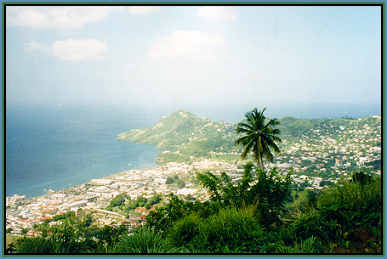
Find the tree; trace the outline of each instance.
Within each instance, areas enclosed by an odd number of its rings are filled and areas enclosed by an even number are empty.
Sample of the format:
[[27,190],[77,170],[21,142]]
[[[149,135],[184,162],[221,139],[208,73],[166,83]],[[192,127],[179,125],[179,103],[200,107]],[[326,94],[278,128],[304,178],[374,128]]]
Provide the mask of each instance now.
[[29,229],[27,228],[22,228],[21,230],[21,234],[24,235],[26,235],[28,233]]
[[266,123],[266,118],[263,114],[265,110],[265,108],[261,111],[257,111],[257,108],[254,108],[253,110],[245,114],[245,120],[237,124],[236,132],[242,135],[235,141],[235,145],[243,145],[243,150],[241,156],[242,159],[245,159],[248,154],[252,151],[254,160],[261,168],[264,172],[263,158],[265,158],[271,162],[273,161],[273,155],[272,150],[279,154],[280,150],[276,143],[277,142],[281,142],[280,136],[280,130],[275,126],[279,125],[279,121],[276,119],[271,119]]

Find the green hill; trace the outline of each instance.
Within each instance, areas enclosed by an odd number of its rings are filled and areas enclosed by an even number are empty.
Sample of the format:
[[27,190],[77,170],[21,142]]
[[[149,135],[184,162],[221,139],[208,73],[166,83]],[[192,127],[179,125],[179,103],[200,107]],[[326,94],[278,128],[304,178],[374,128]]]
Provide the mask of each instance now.
[[125,132],[118,135],[118,139],[141,143],[153,144],[161,149],[168,152],[163,152],[159,157],[159,162],[174,161],[172,160],[183,161],[192,157],[202,157],[207,156],[211,152],[231,151],[234,150],[233,144],[236,136],[234,133],[234,125],[230,123],[218,122],[212,122],[207,119],[197,117],[191,113],[180,110],[164,118],[150,128],[144,129],[136,129]]
[[[198,117],[191,113],[180,110],[165,117],[152,127],[143,129],[133,129],[118,135],[118,139],[140,143],[153,144],[162,150],[158,157],[158,162],[163,163],[172,161],[181,162],[188,162],[198,158],[211,158],[230,161],[239,160],[240,148],[234,146],[234,142],[237,137],[235,130],[236,124],[223,122],[213,122],[205,118]],[[341,155],[337,147],[343,148],[347,151],[354,152],[367,152],[368,148],[380,147],[381,137],[381,121],[380,116],[371,116],[359,119],[344,118],[326,119],[300,119],[289,117],[281,118],[279,127],[283,142],[280,146],[283,155],[289,154],[289,149],[297,149],[296,156],[304,155],[301,150],[319,152],[324,156],[324,152]],[[279,157],[279,160],[289,159],[289,157]],[[367,159],[368,163],[374,159]]]

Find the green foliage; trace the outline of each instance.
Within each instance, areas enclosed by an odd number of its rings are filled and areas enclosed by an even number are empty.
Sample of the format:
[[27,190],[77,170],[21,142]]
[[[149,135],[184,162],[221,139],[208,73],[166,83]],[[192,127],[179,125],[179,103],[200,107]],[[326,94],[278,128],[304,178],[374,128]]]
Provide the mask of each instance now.
[[[352,181],[360,184],[363,185],[369,184],[372,180],[372,176],[371,176],[370,172],[366,172],[363,170],[357,170],[352,173]],[[369,171],[368,169],[367,171]]]
[[200,222],[199,227],[199,234],[195,240],[196,242],[197,249],[208,249],[212,252],[257,252],[264,239],[264,234],[260,226],[255,217],[255,207],[250,207],[247,209],[242,209],[230,208],[222,209],[217,213]]
[[27,237],[23,237],[18,239],[15,243],[13,248],[11,252],[15,253],[24,253],[35,254],[40,253],[49,254],[56,253],[55,248],[55,244],[50,240],[48,240],[42,237],[29,238]]
[[279,217],[283,211],[285,206],[285,202],[287,201],[290,196],[290,192],[291,178],[290,179],[291,172],[286,175],[285,177],[281,177],[276,170],[277,169],[273,169],[267,173],[266,173],[261,170],[257,170],[257,183],[251,187],[249,194],[249,200],[258,202],[258,208],[261,214],[261,222],[264,226],[268,226],[274,223],[279,224],[281,223]]
[[14,245],[14,253],[52,253],[61,254],[84,253],[106,252],[107,247],[111,246],[127,231],[126,227],[122,225],[118,227],[104,226],[102,229],[92,224],[94,220],[90,214],[73,215],[72,213],[68,213],[62,218],[56,221],[56,223],[50,226],[47,222],[35,227],[36,229],[41,235],[37,237],[24,237],[17,240]]
[[111,200],[109,206],[108,205],[107,210],[112,210],[112,208],[116,207],[120,207],[128,200],[130,200],[130,196],[129,195],[125,193],[122,193],[118,195]]
[[286,254],[293,253],[320,253],[321,251],[321,243],[318,239],[313,236],[305,240],[302,240],[294,245],[295,246],[278,246],[276,250],[276,252],[281,253],[288,253]]
[[207,218],[203,218],[195,213],[189,215],[177,221],[170,229],[168,236],[170,243],[174,246],[178,247],[185,246],[189,251],[212,252],[231,252],[256,251],[264,238],[264,234],[255,217],[255,207],[250,207],[246,209],[227,208],[220,210]]
[[174,222],[185,215],[189,214],[195,206],[194,205],[195,203],[188,202],[180,199],[178,197],[171,194],[169,197],[169,202],[165,205],[149,213],[146,218],[147,226],[161,232],[170,227],[172,224]]
[[75,217],[75,213],[74,211],[70,211],[68,212],[63,214],[57,215],[53,217],[53,221],[57,221],[65,219],[69,219]]
[[193,213],[193,214],[188,215],[177,221],[173,225],[170,230],[168,234],[168,237],[171,241],[174,246],[178,246],[178,247],[186,245],[192,241],[192,239],[196,237],[199,233],[199,223],[201,219],[197,214]]
[[166,182],[166,184],[173,184],[176,180],[178,177],[179,176],[176,175],[172,176],[168,176]]
[[179,188],[181,188],[185,187],[185,182],[181,179],[180,179],[178,175],[174,175],[172,176],[168,176],[166,182],[166,184],[177,184],[175,185]]
[[241,159],[245,159],[248,154],[252,151],[254,160],[258,163],[262,170],[264,170],[263,158],[266,158],[268,161],[273,162],[273,156],[272,152],[280,153],[280,148],[276,145],[282,141],[279,137],[281,131],[276,127],[281,123],[276,119],[271,119],[267,121],[265,116],[263,114],[265,110],[264,107],[262,111],[258,111],[255,107],[252,111],[245,114],[245,120],[237,124],[236,131],[237,134],[240,134],[239,138],[235,141],[235,144],[243,146],[243,151],[241,155]]
[[[199,175],[199,179],[211,194],[210,200],[204,202],[183,200],[171,194],[167,203],[150,212],[145,226],[139,227],[130,232],[122,225],[118,227],[112,226],[97,227],[89,213],[67,213],[35,227],[41,236],[36,237],[21,237],[7,246],[7,253],[35,253],[56,254],[87,253],[133,253],[137,254],[152,253],[326,253],[333,252],[358,253],[381,252],[382,246],[381,242],[382,234],[380,230],[382,222],[380,177],[373,177],[366,183],[359,181],[344,181],[318,192],[308,191],[292,191],[291,196],[289,188],[290,180],[277,174],[274,170],[266,173],[247,163],[242,179],[237,183],[232,182],[225,173],[218,177],[208,172]],[[140,198],[136,200],[141,204],[160,202],[160,197],[155,196],[150,199]]]
[[330,231],[335,228],[335,225],[329,226],[328,224],[317,210],[313,209],[313,210],[308,211],[298,215],[296,219],[291,226],[291,230],[298,239],[306,239],[312,237],[312,236],[317,237],[321,240],[328,241],[330,238]]
[[380,178],[379,177],[366,184],[363,182],[344,182],[324,192],[318,197],[317,204],[317,208],[320,212],[327,220],[336,222],[341,227],[336,231],[345,231],[366,225],[374,226],[381,223],[381,219],[382,203]]
[[28,228],[22,228],[21,233],[23,235],[27,234],[29,230]]
[[109,205],[106,209],[127,215],[134,210],[139,207],[143,207],[147,209],[149,209],[154,205],[159,203],[162,201],[162,197],[160,194],[154,193],[152,197],[149,198],[149,199],[143,196],[139,196],[136,200],[131,200],[130,196],[126,194],[123,193],[118,195],[114,198],[111,201]]
[[310,190],[303,190],[299,191],[293,190],[292,193],[293,198],[285,205],[286,209],[290,212],[295,213],[304,213],[309,211],[315,209],[317,200],[318,193],[316,191]]
[[[222,122],[212,122],[206,119],[198,117],[188,112],[182,111],[178,111],[162,119],[151,128],[132,130],[118,135],[119,139],[141,143],[156,144],[160,149],[171,152],[161,152],[156,160],[160,163],[177,162],[189,163],[201,158],[206,158],[232,162],[240,159],[240,155],[235,154],[241,152],[243,148],[234,146],[235,140],[239,137],[235,131],[237,124],[226,123]],[[339,145],[346,143],[354,143],[355,135],[353,132],[363,128],[367,124],[371,130],[361,137],[370,140],[366,142],[371,146],[380,147],[381,143],[376,136],[380,136],[380,119],[369,117],[354,120],[350,118],[320,119],[298,119],[290,117],[286,117],[279,120],[280,124],[275,127],[281,131],[282,144],[277,146],[282,150],[285,150],[301,140],[306,140],[310,144],[316,144],[320,146],[313,151],[325,152],[321,139],[325,137],[335,139]],[[304,173],[311,176],[321,176],[324,178],[335,177],[337,176],[334,170],[321,173],[320,169],[312,166],[304,170]],[[366,162],[364,166],[372,166],[374,170],[380,170],[381,166],[381,160],[377,159],[374,161]],[[319,161],[302,160],[300,167],[309,166],[315,164]],[[333,166],[334,160],[332,159],[323,165],[327,169]],[[346,170],[352,171],[357,168],[356,163],[352,163]],[[344,154],[338,152],[330,157],[339,158]],[[297,156],[300,156],[308,152],[299,150]],[[378,152],[374,152],[374,157],[378,157]],[[279,162],[287,162],[283,160]],[[360,149],[363,152],[368,152]],[[270,154],[268,158],[270,161]]]
[[281,177],[275,169],[273,169],[266,173],[258,168],[254,171],[252,163],[248,163],[245,167],[244,174],[241,181],[237,183],[233,183],[228,175],[223,173],[219,177],[209,172],[203,173],[205,174],[198,173],[197,178],[206,189],[208,189],[212,201],[218,203],[221,207],[232,206],[239,208],[250,205],[257,205],[261,220],[261,224],[268,226],[274,223],[280,224],[279,216],[284,208],[285,202],[290,196],[290,188],[291,182],[290,173],[283,177]]
[[[349,249],[352,242],[364,241],[380,240],[380,233],[382,210],[382,204],[380,178],[371,178],[368,183],[361,183],[361,181],[342,182],[325,190],[320,194],[313,197],[315,200],[314,205],[303,213],[299,213],[291,225],[291,228],[297,238],[302,239],[309,238],[313,236],[317,238],[326,244],[334,243],[337,248],[338,245]],[[374,241],[374,247],[380,247],[380,243]]]
[[134,253],[138,254],[151,253],[163,253],[168,252],[168,245],[166,241],[161,234],[154,231],[148,228],[143,227],[137,229],[128,235],[123,236],[118,243],[114,246],[110,252],[115,253]]

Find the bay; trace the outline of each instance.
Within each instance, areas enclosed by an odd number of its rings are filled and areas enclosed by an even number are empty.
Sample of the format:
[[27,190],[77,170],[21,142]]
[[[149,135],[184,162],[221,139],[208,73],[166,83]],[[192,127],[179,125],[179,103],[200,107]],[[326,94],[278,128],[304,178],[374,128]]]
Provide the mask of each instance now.
[[157,155],[159,151],[155,146],[132,143],[117,140],[116,135],[131,128],[148,127],[159,117],[137,111],[124,111],[117,109],[81,108],[64,109],[57,106],[53,109],[39,108],[28,109],[24,108],[7,109],[6,120],[6,195],[21,194],[32,196],[40,195],[49,189],[58,190],[87,182],[94,178],[99,178],[130,169],[141,169],[154,167]]

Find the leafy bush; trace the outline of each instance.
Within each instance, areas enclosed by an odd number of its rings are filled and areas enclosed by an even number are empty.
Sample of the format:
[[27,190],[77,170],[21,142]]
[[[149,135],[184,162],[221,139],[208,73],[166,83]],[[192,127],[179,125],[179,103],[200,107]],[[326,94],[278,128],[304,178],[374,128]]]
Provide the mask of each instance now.
[[72,213],[67,214],[55,224],[51,226],[47,222],[37,226],[35,230],[41,233],[39,237],[25,237],[18,239],[15,243],[13,252],[18,253],[61,253],[65,254],[80,253],[87,253],[106,252],[108,247],[109,247],[119,240],[120,236],[127,232],[126,227],[122,225],[118,227],[104,226],[103,228],[99,228],[93,224],[93,219],[90,214],[82,214],[76,215]]
[[56,253],[55,249],[55,245],[53,244],[51,240],[48,240],[42,237],[32,237],[34,238],[27,237],[23,237],[16,240],[16,241],[12,252],[21,253],[26,253],[30,254],[43,253],[47,254],[50,253]]
[[199,234],[199,225],[200,217],[196,214],[191,214],[189,215],[184,217],[176,222],[171,228],[168,234],[168,237],[171,241],[173,245],[178,247],[182,246],[191,242],[193,238]]
[[199,233],[194,240],[195,242],[194,247],[215,252],[255,252],[259,251],[259,247],[263,244],[264,234],[261,227],[255,217],[255,207],[250,207],[247,209],[239,209],[233,208],[221,209],[218,213],[207,218],[199,223]]
[[137,229],[132,233],[128,235],[123,236],[117,244],[113,248],[111,252],[114,253],[137,253],[141,254],[146,253],[163,253],[168,251],[168,245],[164,238],[162,237],[161,233],[158,233],[148,228],[142,227]]
[[[315,201],[315,205],[306,210],[296,216],[290,227],[298,240],[304,240],[313,236],[317,238],[326,244],[333,244],[337,246],[350,247],[349,241],[360,241],[364,242],[370,239],[375,239],[380,240],[381,212],[381,191],[380,178],[376,178],[367,183],[357,181],[345,182],[341,182],[335,186],[326,189],[320,194],[312,197]],[[375,247],[380,247],[376,241]]]
[[121,206],[128,200],[130,200],[130,196],[129,195],[125,193],[122,193],[118,195],[111,200],[109,206],[108,205],[107,210],[113,210],[111,209],[115,207],[119,207]]
[[[372,177],[369,173],[369,172],[366,173],[366,172],[362,170],[357,170],[359,171],[354,171],[352,174],[352,181],[358,183],[362,185],[365,185],[371,183],[372,179]],[[368,171],[370,170],[366,170]]]
[[180,179],[178,175],[173,175],[175,176],[168,176],[166,182],[166,184],[177,184],[175,185],[179,188],[181,188],[185,187],[185,182],[181,179]]
[[[291,226],[291,231],[295,234],[295,238],[303,240],[309,238],[313,236],[326,241],[330,240],[330,234],[331,230],[321,215],[317,210],[310,210],[299,215],[297,219],[296,219]],[[334,224],[331,228],[335,228],[336,224]]]
[[300,242],[296,242],[294,246],[279,246],[276,250],[276,252],[283,253],[320,253],[322,252],[321,247],[322,249],[321,243],[318,239],[313,236],[311,236],[311,237],[305,240],[301,240]]
[[255,208],[252,206],[246,209],[228,208],[219,210],[218,213],[212,214],[207,218],[203,218],[195,213],[193,213],[175,222],[168,233],[168,239],[173,247],[182,247],[195,252],[248,252],[259,251],[259,247],[263,244],[264,236],[262,229],[255,217]]
[[202,217],[206,217],[209,215],[214,213],[218,208],[215,204],[207,202],[202,203],[197,201],[192,202],[183,200],[176,196],[172,194],[169,197],[169,202],[165,205],[158,208],[156,210],[150,211],[146,218],[147,226],[157,231],[164,232],[175,222],[183,217],[195,212]]
[[353,228],[365,226],[374,226],[381,222],[382,208],[382,196],[380,178],[378,178],[367,184],[363,184],[359,182],[344,182],[338,185],[334,188],[331,188],[324,192],[318,197],[317,204],[317,208],[326,219],[332,221],[336,221],[342,227],[344,231],[353,229]]
[[290,173],[283,177],[279,175],[276,169],[273,169],[266,173],[260,169],[256,169],[253,172],[253,165],[249,162],[245,167],[244,174],[241,181],[237,183],[233,183],[228,175],[223,172],[220,177],[208,172],[203,174],[199,173],[197,176],[202,185],[209,190],[211,201],[219,203],[222,207],[233,206],[239,208],[245,206],[258,204],[258,209],[260,213],[261,220],[261,224],[267,227],[274,223],[280,223],[279,217],[284,208],[286,202],[290,196],[290,188],[291,182]]

